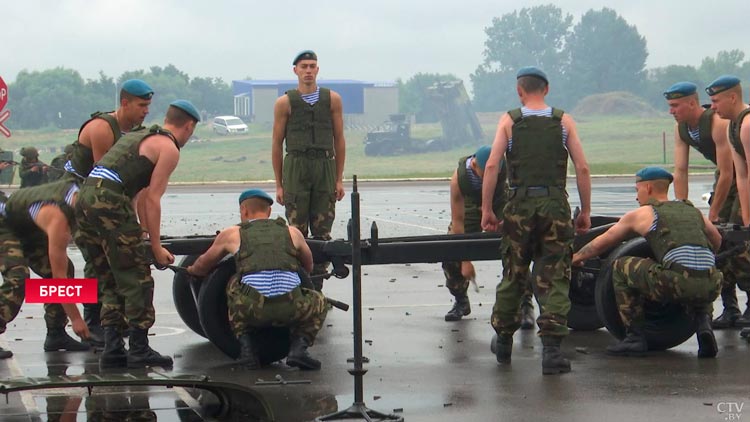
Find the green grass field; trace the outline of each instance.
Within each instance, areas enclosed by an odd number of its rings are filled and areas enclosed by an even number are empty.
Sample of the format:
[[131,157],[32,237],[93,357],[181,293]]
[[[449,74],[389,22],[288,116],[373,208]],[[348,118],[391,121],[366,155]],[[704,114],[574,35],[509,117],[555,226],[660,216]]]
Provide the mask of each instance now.
[[[629,174],[646,165],[672,165],[674,120],[669,116],[654,118],[630,117],[578,117],[576,122],[592,172],[599,175]],[[239,136],[216,136],[207,125],[200,125],[195,134],[201,141],[189,143],[182,151],[180,163],[172,178],[172,182],[257,181],[273,180],[270,149],[271,135],[269,126],[251,125],[250,134]],[[477,145],[461,147],[445,152],[388,157],[368,157],[364,155],[364,131],[346,131],[347,149],[345,180],[355,175],[362,179],[414,178],[449,177],[460,157],[472,153]],[[10,139],[2,139],[2,149],[19,151],[22,146],[33,145],[43,150],[40,158],[47,163],[59,152],[49,151],[76,140],[77,130],[41,130],[37,131],[15,131]],[[438,124],[413,126],[412,137],[426,139],[440,136],[441,130]],[[691,153],[691,165],[700,166],[711,164],[697,153]],[[486,143],[491,143],[496,123],[485,123]],[[666,134],[666,146],[664,150],[662,139]]]

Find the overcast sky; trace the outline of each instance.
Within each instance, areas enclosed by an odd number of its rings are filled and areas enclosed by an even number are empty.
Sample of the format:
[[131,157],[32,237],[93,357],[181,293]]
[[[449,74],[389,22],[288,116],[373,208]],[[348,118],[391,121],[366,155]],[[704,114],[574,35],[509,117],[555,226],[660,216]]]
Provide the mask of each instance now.
[[[319,54],[320,78],[377,81],[405,80],[419,72],[452,73],[466,80],[483,60],[485,33],[493,18],[520,8],[552,3],[548,1],[455,0],[448,2],[432,0],[342,0],[303,2],[285,0],[255,1],[139,0],[120,1],[45,0],[11,0],[0,5],[0,54],[0,75],[8,82],[13,82],[20,70],[43,70],[60,66],[78,70],[85,79],[96,79],[100,71],[116,79],[124,71],[172,64],[192,77],[220,77],[228,82],[234,79],[292,79],[291,62],[298,51],[311,48]],[[750,52],[750,0],[701,1],[674,0],[558,0],[553,3],[574,17],[574,24],[589,9],[613,8],[646,37],[649,54],[647,68],[672,64],[698,65],[704,56],[714,56],[720,50],[739,49]]]

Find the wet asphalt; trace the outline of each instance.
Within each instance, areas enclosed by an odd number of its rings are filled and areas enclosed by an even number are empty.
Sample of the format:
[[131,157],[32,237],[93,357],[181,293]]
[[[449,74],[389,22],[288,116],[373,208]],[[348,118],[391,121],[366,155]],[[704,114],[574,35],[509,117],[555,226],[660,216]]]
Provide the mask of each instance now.
[[[750,345],[733,330],[715,331],[720,351],[716,359],[697,359],[695,337],[665,352],[651,352],[646,358],[616,358],[605,355],[605,347],[616,340],[604,329],[572,333],[563,343],[563,352],[572,362],[572,373],[556,376],[541,375],[541,343],[533,330],[516,332],[512,365],[499,367],[489,345],[493,333],[489,319],[501,268],[499,261],[476,262],[478,291],[470,290],[472,313],[459,322],[448,323],[442,319],[452,304],[439,264],[402,264],[363,267],[363,353],[369,360],[363,380],[365,406],[380,412],[394,414],[410,421],[492,421],[499,420],[620,421],[720,421],[750,419]],[[172,272],[154,270],[157,319],[150,340],[153,348],[174,358],[174,368],[130,371],[137,376],[149,371],[177,374],[208,375],[212,379],[251,387],[268,403],[277,421],[304,421],[352,406],[354,385],[347,359],[352,357],[352,312],[331,311],[311,353],[324,363],[320,372],[298,371],[280,362],[256,371],[246,371],[182,322],[172,302]],[[29,391],[9,394],[7,402],[0,402],[0,421],[55,420],[120,420],[203,421],[204,403],[216,400],[198,389],[132,388],[94,388],[92,394],[82,388]],[[368,239],[370,223],[377,222],[380,237],[444,234],[450,221],[447,181],[360,182],[362,237]],[[0,379],[57,375],[101,374],[95,352],[43,352],[44,324],[41,305],[25,305],[0,342],[15,352],[14,358],[0,361]],[[171,186],[163,200],[162,234],[176,236],[212,233],[237,221],[237,195],[249,185],[208,185],[204,186]],[[594,179],[593,214],[617,216],[636,206],[632,178]],[[352,304],[351,278],[326,280],[323,291],[329,296]],[[344,239],[351,206],[349,194],[338,205],[333,237]],[[706,210],[701,195],[711,189],[711,177],[693,177],[689,193],[695,204]],[[80,276],[83,260],[73,247],[69,251]],[[578,202],[574,181],[569,183],[571,204]],[[273,215],[283,215],[283,208],[274,204]],[[256,185],[273,194],[273,185]],[[256,385],[260,381],[280,381],[274,385]],[[715,302],[715,315],[721,311],[720,301]],[[739,292],[743,311],[746,296]]]

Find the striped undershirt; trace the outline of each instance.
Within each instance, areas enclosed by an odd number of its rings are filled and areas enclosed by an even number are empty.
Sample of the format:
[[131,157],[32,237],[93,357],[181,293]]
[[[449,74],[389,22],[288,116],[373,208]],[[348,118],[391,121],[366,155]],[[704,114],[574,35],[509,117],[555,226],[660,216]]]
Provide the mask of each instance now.
[[259,272],[243,275],[241,279],[242,283],[253,288],[265,297],[273,297],[285,294],[291,291],[295,288],[299,286],[301,282],[298,273],[292,271],[274,270],[264,270]]
[[[53,201],[39,201],[34,203],[30,206],[28,211],[33,221],[37,221],[36,220],[41,209],[44,205],[55,204]],[[72,184],[71,188],[68,191],[65,196],[65,201],[69,206],[73,206],[72,200],[75,193],[79,191],[77,184]],[[3,205],[3,214],[4,212],[4,204]]]
[[[530,109],[526,107],[521,107],[522,117],[534,116],[547,117],[552,117],[552,107],[546,107],[548,108],[538,110]],[[568,132],[566,127],[562,124],[563,140],[563,145],[566,146],[568,136]],[[507,149],[509,152],[512,148],[512,137],[510,137],[508,141],[508,145]]]
[[111,180],[122,184],[122,181],[118,173],[115,171],[102,166],[96,165],[89,174],[89,177]]
[[300,94],[303,101],[304,101],[310,105],[313,105],[317,103],[319,99],[320,88],[318,86],[315,91],[313,93],[307,94]]
[[5,217],[6,217],[6,204],[7,203],[3,202],[1,203],[0,204],[0,216]]
[[[670,250],[666,253],[663,259],[663,264],[676,263],[688,268],[695,270],[707,270],[715,267],[715,254],[709,249],[704,247],[693,245],[683,245]],[[652,207],[654,214],[654,220],[648,231],[655,231],[658,223],[658,214],[656,209]]]
[[470,185],[473,190],[477,190],[481,191],[482,187],[482,179],[474,171],[471,167],[471,162],[476,159],[472,157],[466,161],[466,165],[467,175]]
[[700,132],[699,128],[692,128],[688,127],[688,132],[691,139],[697,142],[698,141],[700,141]]

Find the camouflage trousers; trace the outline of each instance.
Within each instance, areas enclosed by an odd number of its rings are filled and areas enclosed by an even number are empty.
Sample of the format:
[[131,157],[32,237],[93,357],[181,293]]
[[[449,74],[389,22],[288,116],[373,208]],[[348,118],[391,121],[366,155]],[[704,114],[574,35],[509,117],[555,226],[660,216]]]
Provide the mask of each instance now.
[[[22,240],[8,229],[3,221],[0,225],[0,272],[4,280],[0,288],[0,334],[5,332],[8,324],[17,317],[25,298],[25,280],[30,277],[29,267],[37,274],[44,278],[52,278],[52,271],[48,256],[48,247],[46,235],[41,234]],[[44,319],[48,329],[55,329],[64,328],[68,320],[65,312],[60,304],[44,304]],[[68,259],[68,277],[73,277],[74,271],[72,262]]]
[[[727,197],[719,212],[719,221],[723,223],[742,224],[742,219],[740,210],[740,206],[736,182],[733,177]],[[715,170],[715,179],[713,187],[714,191],[716,187],[716,181],[718,180],[720,173],[718,169]],[[713,191],[708,202],[711,204],[713,197]]]
[[724,276],[723,288],[730,288],[734,290],[735,286],[746,292],[750,292],[750,243],[748,243],[743,251],[733,255],[720,263],[719,267]]
[[246,332],[252,332],[254,328],[273,326],[278,327],[289,327],[292,337],[304,337],[311,346],[320,330],[330,307],[327,303],[323,294],[317,291],[298,287],[286,294],[269,298],[264,297],[255,289],[240,282],[240,276],[234,275],[229,281],[226,289],[229,321],[235,335],[239,337]]
[[669,270],[650,258],[630,257],[617,258],[613,263],[613,285],[620,316],[624,325],[628,327],[633,323],[641,325],[645,322],[644,301],[648,300],[656,302],[678,302],[689,306],[695,312],[712,314],[712,303],[718,296],[723,277],[721,272],[715,269],[699,271],[673,267]]
[[[470,279],[464,277],[461,271],[461,261],[447,261],[442,263],[442,267],[446,282],[445,284],[451,294],[455,297],[464,297],[468,295],[468,290],[470,282]],[[530,281],[529,281],[523,294],[522,299],[522,306],[527,306],[533,308],[532,297],[533,293]],[[448,234],[452,234],[452,222],[448,229]]]
[[[540,314],[537,320],[540,336],[564,336],[568,334],[567,317],[571,305],[568,297],[571,273],[571,264],[573,241],[573,230],[569,205],[564,197],[555,196],[549,197],[511,199],[504,209],[503,238],[501,242],[501,254],[503,266],[503,277],[496,289],[496,297],[491,316],[491,323],[497,334],[513,334],[520,326],[520,301],[530,282],[540,307]],[[530,275],[529,266],[533,260],[533,269]]]
[[[289,224],[299,229],[305,237],[310,237],[323,240],[331,240],[330,235],[335,216],[336,194],[335,190],[336,176],[336,166],[334,158],[314,158],[301,154],[288,154],[284,157],[282,183],[284,190],[285,214]],[[312,274],[318,274],[325,273],[329,262],[315,264]]]
[[87,270],[98,279],[99,297],[101,305],[101,325],[123,328],[127,326],[147,330],[153,325],[155,318],[153,303],[154,282],[150,271],[150,261],[147,257],[145,244],[142,238],[142,229],[138,222],[129,197],[104,187],[84,185],[79,192],[76,207],[76,215],[79,233],[76,239],[79,248],[89,267]]

